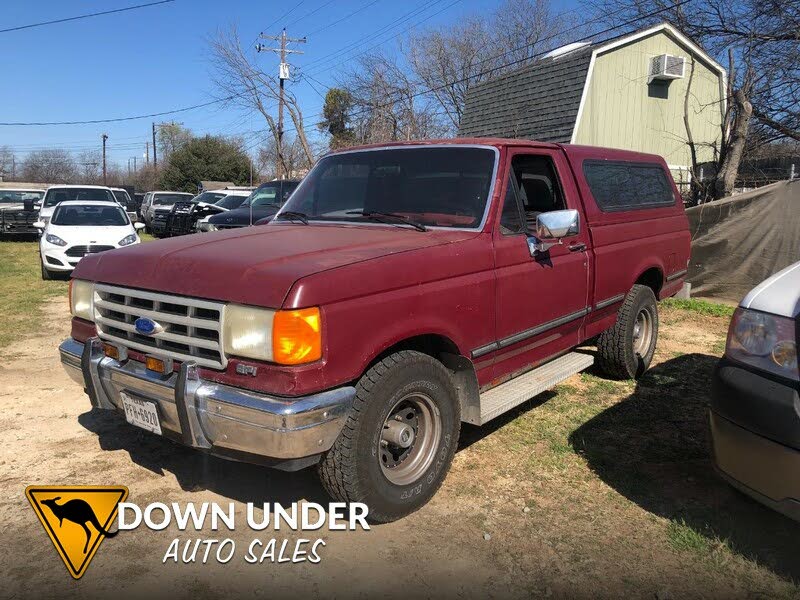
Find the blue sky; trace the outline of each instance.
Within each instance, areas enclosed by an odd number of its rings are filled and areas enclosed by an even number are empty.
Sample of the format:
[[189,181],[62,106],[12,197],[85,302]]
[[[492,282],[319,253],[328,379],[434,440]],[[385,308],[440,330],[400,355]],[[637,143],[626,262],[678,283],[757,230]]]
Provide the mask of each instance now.
[[[439,26],[467,13],[493,9],[499,2],[490,0],[358,0],[250,1],[178,0],[172,3],[128,12],[0,34],[4,92],[0,97],[0,122],[88,120],[129,116],[165,111],[206,102],[221,96],[210,81],[209,38],[217,29],[237,25],[243,42],[255,41],[260,31],[276,35],[285,24],[291,37],[308,36],[308,43],[298,46],[306,54],[292,57],[292,63],[305,70],[322,84],[333,85],[348,53],[326,64],[312,64],[346,46],[354,44],[414,10],[421,9],[410,20],[351,50],[351,55],[385,40],[387,48],[395,46],[393,37],[413,24],[423,27]],[[13,126],[0,127],[0,145],[11,145],[21,160],[29,150],[47,147],[62,147],[77,152],[83,149],[99,149],[101,133],[108,133],[109,159],[125,167],[131,156],[143,157],[153,118],[126,122],[91,125],[29,127]],[[0,29],[139,4],[147,0],[72,1],[44,0],[39,2],[4,0]],[[197,133],[232,134],[264,129],[263,119],[216,105],[157,119],[179,121]],[[302,103],[308,121],[320,112],[323,99],[306,83],[290,84]],[[258,56],[267,68],[277,69],[277,56],[269,52]],[[554,9],[561,12],[563,6],[570,3],[554,2]],[[337,25],[331,23],[363,8]],[[244,139],[258,141],[253,133]],[[280,23],[275,20],[291,11]],[[326,90],[315,83],[322,95]]]

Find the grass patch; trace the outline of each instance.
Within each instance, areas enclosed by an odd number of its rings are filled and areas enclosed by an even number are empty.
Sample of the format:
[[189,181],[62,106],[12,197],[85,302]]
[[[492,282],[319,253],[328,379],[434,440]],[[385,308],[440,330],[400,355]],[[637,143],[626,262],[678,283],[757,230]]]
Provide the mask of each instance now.
[[716,303],[698,299],[688,299],[666,298],[661,303],[663,306],[692,312],[706,316],[722,317],[731,318],[736,307],[723,304]]
[[702,554],[707,554],[710,550],[710,544],[708,538],[687,524],[682,520],[671,520],[667,527],[667,536],[670,546],[676,550],[681,551],[690,551]]
[[4,241],[0,243],[0,313],[4,322],[0,330],[0,350],[4,349],[16,339],[34,330],[40,325],[42,304],[49,299],[60,297],[66,302],[68,287],[68,281],[42,281],[41,276],[37,242],[26,242]]

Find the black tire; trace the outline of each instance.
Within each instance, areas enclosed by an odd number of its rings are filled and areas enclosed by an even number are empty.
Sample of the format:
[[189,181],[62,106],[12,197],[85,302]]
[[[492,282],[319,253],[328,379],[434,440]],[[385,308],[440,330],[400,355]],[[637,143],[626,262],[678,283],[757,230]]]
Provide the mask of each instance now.
[[44,262],[40,257],[41,274],[42,280],[49,281],[53,279],[53,273],[52,273],[44,266]]
[[[404,517],[425,505],[439,488],[447,474],[457,446],[460,429],[460,406],[450,372],[440,362],[425,354],[414,351],[400,351],[387,357],[373,366],[358,382],[356,396],[342,432],[318,466],[318,473],[324,487],[335,500],[346,502],[364,502],[369,508],[369,520],[373,522],[389,522]],[[415,393],[431,402],[439,421],[439,435],[430,437],[431,454],[426,467],[413,481],[398,484],[391,481],[386,473],[384,429],[392,411],[406,402],[405,398],[416,398]],[[426,445],[426,437],[415,437],[410,453],[418,443],[417,453]]]
[[[609,376],[618,379],[638,379],[649,367],[656,348],[659,321],[656,298],[651,288],[636,283],[631,289],[618,311],[615,325],[601,334],[597,341],[599,367]],[[649,329],[649,334],[643,330]],[[645,335],[648,339],[641,339]]]

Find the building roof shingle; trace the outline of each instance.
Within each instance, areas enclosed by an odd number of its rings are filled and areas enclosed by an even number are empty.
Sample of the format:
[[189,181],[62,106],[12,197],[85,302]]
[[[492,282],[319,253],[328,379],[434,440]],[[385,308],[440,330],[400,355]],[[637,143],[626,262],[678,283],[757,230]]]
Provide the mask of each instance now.
[[587,45],[555,58],[546,58],[477,85],[470,89],[466,98],[459,136],[478,137],[490,136],[533,139],[561,143],[569,143],[573,132],[594,45]]

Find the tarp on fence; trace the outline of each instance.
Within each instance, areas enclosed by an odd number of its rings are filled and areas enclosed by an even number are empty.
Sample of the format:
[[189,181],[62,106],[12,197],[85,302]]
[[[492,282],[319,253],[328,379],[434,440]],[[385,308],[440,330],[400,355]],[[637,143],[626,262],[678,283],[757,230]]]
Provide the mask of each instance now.
[[696,206],[686,210],[692,235],[691,258],[687,280],[692,283],[691,296],[716,298],[739,302],[750,289],[771,275],[800,259],[800,180],[779,182],[725,199]]

